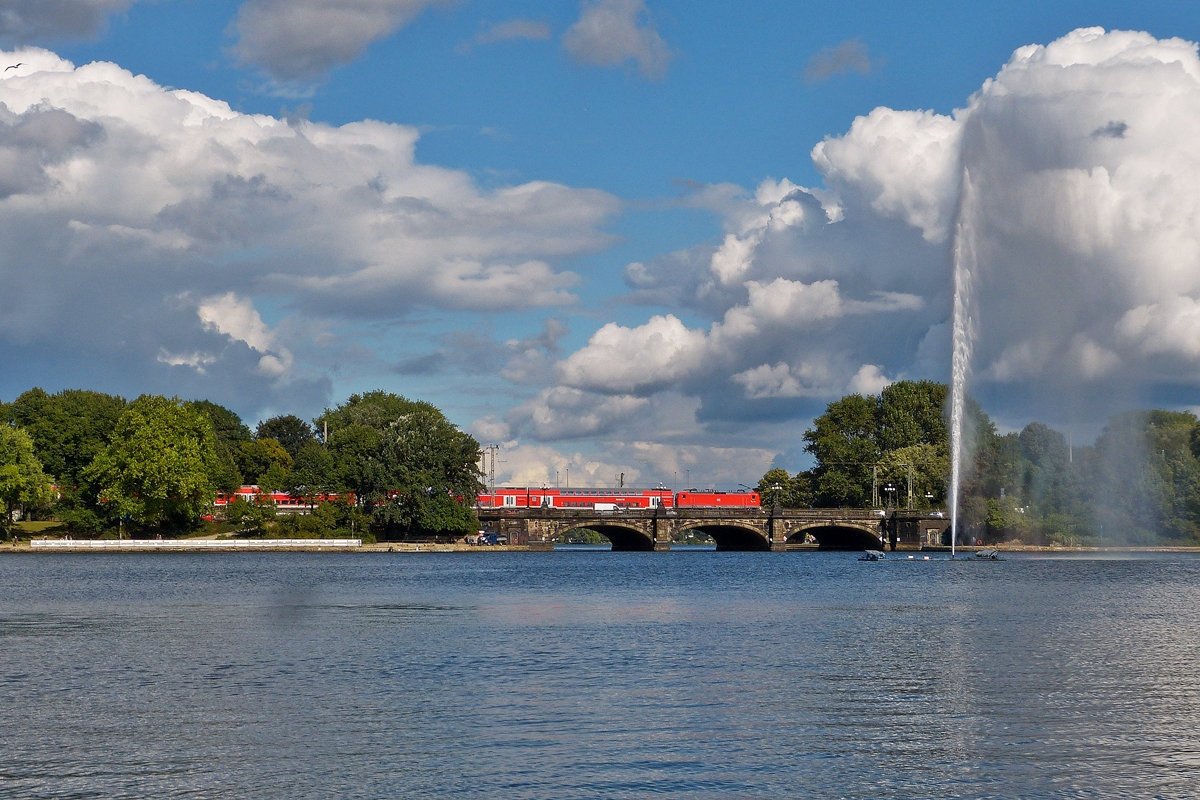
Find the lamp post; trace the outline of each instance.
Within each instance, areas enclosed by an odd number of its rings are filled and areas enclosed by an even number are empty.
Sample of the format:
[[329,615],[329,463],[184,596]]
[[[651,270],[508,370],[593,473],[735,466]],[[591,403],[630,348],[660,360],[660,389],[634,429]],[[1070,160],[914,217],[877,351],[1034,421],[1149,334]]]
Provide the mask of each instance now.
[[892,503],[893,499],[892,494],[893,496],[897,488],[891,483],[887,483],[884,488],[885,493],[888,495],[887,506],[888,509],[892,508]]

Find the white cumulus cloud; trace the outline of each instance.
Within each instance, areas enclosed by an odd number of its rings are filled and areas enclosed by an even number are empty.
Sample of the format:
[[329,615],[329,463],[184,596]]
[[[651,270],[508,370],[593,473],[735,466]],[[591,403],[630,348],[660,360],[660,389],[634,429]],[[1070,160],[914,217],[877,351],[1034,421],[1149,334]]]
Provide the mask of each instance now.
[[[312,392],[329,383],[318,366],[301,370],[289,354],[314,351],[318,344],[296,339],[314,326],[282,320],[269,346],[252,325],[233,329],[215,297],[256,304],[266,296],[305,319],[396,319],[416,310],[511,309],[572,304],[577,277],[560,266],[567,258],[605,248],[611,237],[601,228],[622,206],[609,194],[542,181],[482,190],[466,173],[419,163],[413,155],[418,133],[412,127],[369,121],[335,126],[242,113],[196,92],[168,89],[108,62],[76,66],[46,50],[26,48],[0,56],[23,67],[0,75],[0,274],[6,301],[0,308],[0,349],[7,363],[31,363],[23,354],[50,346],[74,355],[91,369],[114,368],[144,387],[205,378],[193,391],[228,392],[249,408],[271,395],[280,376],[310,375]],[[178,297],[205,298],[206,318]],[[191,378],[169,376],[194,366]],[[539,368],[528,354],[525,373]]]

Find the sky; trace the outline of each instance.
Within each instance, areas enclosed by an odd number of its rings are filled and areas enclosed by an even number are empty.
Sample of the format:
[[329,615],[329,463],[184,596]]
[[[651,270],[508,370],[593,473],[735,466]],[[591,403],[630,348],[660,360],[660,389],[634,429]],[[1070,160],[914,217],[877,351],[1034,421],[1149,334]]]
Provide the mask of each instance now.
[[353,393],[379,388],[432,402],[484,444],[500,444],[499,482],[610,485],[622,471],[628,484],[733,488],[755,482],[768,467],[806,468],[802,433],[827,403],[848,392],[875,393],[896,379],[948,379],[954,254],[972,266],[973,392],[1004,430],[1038,418],[1089,441],[1112,412],[1135,406],[1200,407],[1200,19],[1184,3],[808,3],[618,0],[480,2],[462,0],[0,0],[0,97],[0,400],[35,386],[213,399],[253,422],[283,412],[309,417]]

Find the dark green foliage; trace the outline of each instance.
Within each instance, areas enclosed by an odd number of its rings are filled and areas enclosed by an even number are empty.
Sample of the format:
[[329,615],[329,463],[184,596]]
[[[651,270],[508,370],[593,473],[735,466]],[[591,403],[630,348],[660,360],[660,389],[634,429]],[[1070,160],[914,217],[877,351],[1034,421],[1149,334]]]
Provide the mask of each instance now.
[[[53,395],[34,388],[8,404],[0,403],[0,425],[24,427],[34,456],[58,481],[62,497],[50,511],[72,532],[110,535],[119,519],[134,527],[185,530],[195,526],[216,491],[231,493],[246,481],[267,490],[281,489],[315,502],[323,495],[342,494],[350,503],[324,503],[304,519],[270,518],[274,509],[258,503],[229,506],[230,519],[262,533],[283,527],[311,533],[316,530],[350,532],[370,540],[369,523],[399,536],[458,535],[476,530],[472,507],[480,487],[479,444],[448,421],[435,406],[379,391],[356,395],[319,418],[320,439],[309,424],[294,415],[275,416],[259,425],[255,436],[234,411],[207,400],[186,402],[147,395],[128,405],[122,398],[73,389]],[[34,496],[26,491],[21,499],[26,511],[34,507]]]
[[906,502],[909,476],[913,479],[914,507],[929,506],[926,495],[932,494],[934,503],[941,503],[945,492],[944,475],[948,462],[948,435],[943,411],[948,392],[946,385],[925,381],[900,381],[885,388],[879,397],[848,395],[832,403],[805,434],[805,449],[816,457],[816,467],[804,474],[809,502],[822,507],[865,507],[871,504],[873,480],[881,486],[889,482],[897,488],[894,498]]
[[288,414],[274,417],[259,424],[255,433],[255,438],[259,440],[266,439],[272,439],[278,442],[288,453],[292,458],[296,457],[302,447],[306,444],[315,441],[314,433],[309,424],[297,416]]
[[1137,540],[1151,539],[1155,536],[1174,541],[1196,541],[1200,532],[1200,464],[1191,448],[1192,437],[1197,427],[1197,418],[1189,412],[1155,411],[1125,412],[1112,418],[1096,444],[1096,487],[1098,491],[1098,519],[1114,536],[1116,531],[1124,531]]
[[36,454],[31,437],[21,428],[0,423],[0,530],[7,530],[11,521],[11,512],[16,511],[24,512],[32,508],[44,508],[49,504],[51,497],[51,478],[44,472]]
[[250,441],[253,437],[250,430],[236,412],[207,400],[186,402],[185,406],[208,416],[212,423],[217,441],[232,448],[242,442]]
[[232,494],[245,480],[239,461],[240,444],[253,440],[250,431],[238,414],[229,409],[207,400],[187,402],[185,406],[206,415],[212,423],[216,440],[215,447],[219,465],[213,479],[216,489],[227,494]]
[[876,440],[881,451],[895,450],[921,444],[941,446],[948,442],[948,433],[943,411],[948,395],[948,386],[930,381],[900,381],[890,385],[881,392],[876,424]]
[[[1070,447],[1064,434],[1036,421],[1017,432],[1002,434],[974,399],[966,398],[966,441],[970,460],[964,469],[960,515],[960,541],[980,539],[990,542],[1015,539],[1036,544],[1200,543],[1200,422],[1191,412],[1135,411],[1114,415],[1094,447]],[[793,477],[778,469],[769,471],[757,485],[766,505],[773,503],[835,507],[865,507],[871,503],[872,469],[880,487],[890,484],[897,490],[889,497],[881,492],[880,503],[893,499],[902,506],[911,475],[914,508],[946,506],[950,466],[944,409],[948,388],[932,382],[901,382],[888,386],[878,398],[851,394],[832,403],[805,434],[806,448],[817,460],[813,469]]]
[[64,490],[69,492],[84,485],[82,473],[108,441],[126,405],[124,398],[83,390],[67,390],[51,395],[38,387],[24,393],[4,409],[10,423],[24,428],[33,441],[35,452],[45,471],[52,476]]
[[96,456],[84,471],[84,477],[99,489],[100,514],[113,522],[125,518],[142,527],[187,530],[198,525],[202,512],[211,505],[215,492],[213,477],[219,470],[213,427],[208,416],[186,406],[176,399],[144,395],[129,405],[120,416],[109,443]]
[[262,498],[258,498],[253,502],[249,502],[241,497],[236,497],[226,506],[224,516],[226,521],[240,526],[240,533],[258,534],[264,531],[270,523],[275,521],[277,516],[275,504]]
[[879,402],[877,398],[853,394],[829,404],[824,414],[814,420],[813,427],[804,433],[805,449],[816,457],[817,465],[812,472],[817,505],[831,507],[865,507],[871,500],[870,490],[873,466],[878,462],[880,451],[876,436],[878,422]]
[[772,507],[777,503],[783,508],[802,508],[811,507],[814,500],[809,473],[800,473],[793,477],[785,470],[776,468],[767,471],[756,487],[764,507]]
[[266,489],[275,489],[284,488],[288,481],[288,473],[292,465],[292,458],[279,442],[269,438],[240,442],[234,456],[245,482]]
[[288,477],[288,483],[285,489],[294,496],[310,498],[318,495],[336,493],[339,489],[336,465],[330,449],[313,440],[302,445],[295,456]]
[[476,524],[471,507],[482,486],[477,466],[480,456],[478,442],[452,425],[432,404],[413,401],[390,393],[380,391],[351,396],[344,404],[327,412],[316,420],[318,430],[329,429],[328,447],[339,487],[352,490],[363,507],[371,512],[375,524],[390,536],[455,536],[475,530]]

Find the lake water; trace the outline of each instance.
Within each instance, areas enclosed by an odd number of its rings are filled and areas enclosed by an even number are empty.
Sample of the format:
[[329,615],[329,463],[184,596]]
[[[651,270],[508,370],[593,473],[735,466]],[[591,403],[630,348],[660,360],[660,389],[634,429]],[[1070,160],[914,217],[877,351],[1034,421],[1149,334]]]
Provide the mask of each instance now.
[[863,564],[849,553],[579,552],[532,554],[385,555],[379,554],[29,555],[0,558],[0,797],[394,798],[891,797],[1195,797],[1200,776],[1200,558],[1184,554],[1120,559],[1013,557],[997,562],[899,560]]

